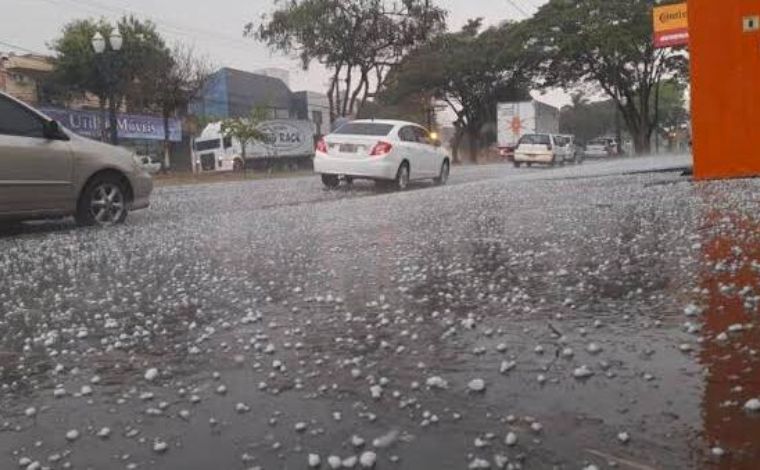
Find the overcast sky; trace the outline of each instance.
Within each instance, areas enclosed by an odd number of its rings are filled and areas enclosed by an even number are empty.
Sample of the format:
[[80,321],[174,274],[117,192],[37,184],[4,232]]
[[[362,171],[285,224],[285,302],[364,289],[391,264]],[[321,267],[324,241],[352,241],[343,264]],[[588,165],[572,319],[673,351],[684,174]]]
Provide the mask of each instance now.
[[[171,42],[180,42],[195,46],[196,50],[205,55],[217,66],[228,66],[250,71],[268,67],[286,68],[290,71],[291,86],[295,90],[307,89],[321,92],[325,90],[326,75],[317,67],[307,72],[301,71],[298,61],[290,57],[270,53],[267,48],[251,39],[242,37],[243,26],[250,21],[258,22],[262,14],[272,11],[276,0],[0,0],[0,51],[13,50],[12,45],[20,52],[27,50],[43,53],[48,52],[47,44],[58,36],[62,25],[71,20],[84,17],[104,17],[114,20],[127,12],[153,20],[158,26],[160,32]],[[450,11],[449,23],[450,29],[458,29],[470,18],[483,16],[487,24],[496,24],[506,19],[522,19],[546,0],[438,0],[438,4]],[[559,99],[552,96],[551,101]]]

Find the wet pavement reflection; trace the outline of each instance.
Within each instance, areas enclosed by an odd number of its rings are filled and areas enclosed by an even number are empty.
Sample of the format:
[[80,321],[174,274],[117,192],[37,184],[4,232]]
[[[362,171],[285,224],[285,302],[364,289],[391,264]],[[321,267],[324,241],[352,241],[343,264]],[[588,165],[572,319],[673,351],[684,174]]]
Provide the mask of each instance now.
[[744,409],[746,402],[760,397],[760,331],[757,324],[760,302],[760,222],[757,218],[757,212],[743,212],[733,207],[720,192],[708,191],[704,196],[707,201],[702,228],[702,238],[704,262],[700,277],[705,309],[703,316],[703,339],[699,359],[706,369],[705,380],[706,385],[703,400],[703,437],[707,449],[716,449],[710,457],[712,464],[706,468],[746,470],[757,469],[760,462],[760,414]]

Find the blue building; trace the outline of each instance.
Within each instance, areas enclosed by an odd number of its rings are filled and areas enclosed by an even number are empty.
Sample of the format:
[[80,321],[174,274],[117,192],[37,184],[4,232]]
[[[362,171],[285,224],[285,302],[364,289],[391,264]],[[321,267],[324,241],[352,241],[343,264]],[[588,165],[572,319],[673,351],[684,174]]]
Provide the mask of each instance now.
[[293,93],[284,81],[275,77],[228,68],[222,68],[212,76],[198,98],[191,103],[190,112],[198,116],[203,116],[210,119],[248,116],[253,108],[262,107],[269,109],[272,119],[297,119],[314,121],[318,128],[325,122],[329,122],[329,112],[324,95],[312,92],[303,92]]

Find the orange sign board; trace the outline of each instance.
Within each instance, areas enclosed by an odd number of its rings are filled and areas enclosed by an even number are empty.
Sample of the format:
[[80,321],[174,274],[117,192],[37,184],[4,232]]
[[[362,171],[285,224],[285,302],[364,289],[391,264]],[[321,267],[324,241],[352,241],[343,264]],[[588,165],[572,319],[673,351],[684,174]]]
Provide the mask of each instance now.
[[660,48],[687,45],[689,37],[688,22],[688,12],[686,3],[680,3],[655,7],[653,10],[653,23],[655,47]]

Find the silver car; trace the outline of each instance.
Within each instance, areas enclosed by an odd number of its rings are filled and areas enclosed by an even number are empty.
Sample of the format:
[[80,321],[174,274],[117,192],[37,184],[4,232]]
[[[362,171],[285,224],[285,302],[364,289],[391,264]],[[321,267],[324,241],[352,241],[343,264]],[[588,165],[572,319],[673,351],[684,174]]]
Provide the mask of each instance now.
[[142,166],[142,162],[127,150],[81,137],[60,126],[57,122],[10,96],[0,93],[0,220],[16,220],[68,216],[73,215],[80,225],[110,226],[124,222],[129,211],[147,208],[153,187],[152,179]]

